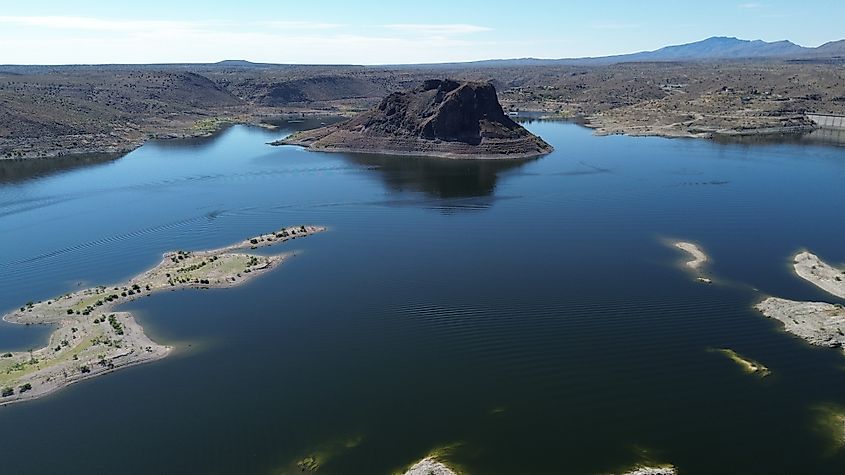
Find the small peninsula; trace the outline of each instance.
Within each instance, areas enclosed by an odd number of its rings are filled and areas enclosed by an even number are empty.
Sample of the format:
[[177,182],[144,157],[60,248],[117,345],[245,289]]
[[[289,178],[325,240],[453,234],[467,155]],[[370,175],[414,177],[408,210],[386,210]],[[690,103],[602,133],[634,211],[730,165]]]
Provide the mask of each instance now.
[[324,231],[322,226],[296,226],[265,234],[222,248],[198,252],[180,251],[166,253],[159,265],[121,284],[94,287],[66,294],[46,301],[30,302],[4,316],[2,320],[20,324],[51,324],[59,327],[50,335],[48,346],[36,350],[0,353],[0,405],[32,399],[51,393],[76,382],[121,368],[165,358],[173,349],[150,340],[130,313],[115,311],[116,306],[157,292],[188,288],[206,289],[236,286],[268,271],[286,259],[286,254],[263,256],[238,251],[272,245]]
[[551,152],[553,147],[515,122],[506,115],[498,101],[495,88],[491,83],[432,79],[409,91],[391,93],[378,106],[341,123],[296,133],[272,144],[277,145],[298,145],[311,150],[330,152],[346,152],[475,159],[521,159],[537,157]]
[[[844,305],[818,302],[797,301],[774,297],[768,297],[754,307],[767,317],[781,321],[786,331],[800,337],[812,345],[832,347],[845,347],[845,309]],[[845,274],[840,270],[824,262],[814,254],[805,251],[797,254],[793,260],[793,268],[797,275],[833,295],[845,299]]]

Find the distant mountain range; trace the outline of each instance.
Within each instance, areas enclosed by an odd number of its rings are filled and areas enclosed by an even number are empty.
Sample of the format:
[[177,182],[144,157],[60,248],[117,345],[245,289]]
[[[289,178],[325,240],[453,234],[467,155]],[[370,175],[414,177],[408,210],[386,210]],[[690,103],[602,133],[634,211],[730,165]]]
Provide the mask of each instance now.
[[0,64],[0,72],[16,74],[23,74],[46,70],[59,71],[83,67],[101,68],[105,66],[115,70],[132,70],[147,69],[156,70],[205,68],[214,70],[221,68],[234,70],[273,69],[280,67],[325,67],[370,68],[447,69],[472,67],[551,66],[560,65],[595,66],[641,62],[687,62],[768,60],[802,62],[826,62],[845,63],[845,39],[826,43],[817,47],[805,47],[786,40],[771,42],[760,40],[745,40],[732,37],[711,37],[697,42],[663,47],[657,50],[610,56],[552,59],[524,58],[483,60],[451,63],[407,64],[393,64],[366,66],[350,64],[316,65],[281,63],[261,63],[235,59],[224,60],[214,63],[109,64],[105,65],[18,65]]
[[469,64],[484,66],[562,65],[601,65],[636,62],[685,62],[723,60],[748,60],[771,59],[794,60],[834,60],[845,61],[845,40],[833,41],[815,48],[801,46],[786,40],[773,42],[758,40],[745,40],[732,37],[712,37],[696,42],[679,45],[668,46],[652,51],[647,51],[628,54],[599,57],[552,59],[544,59],[528,58],[478,61]]

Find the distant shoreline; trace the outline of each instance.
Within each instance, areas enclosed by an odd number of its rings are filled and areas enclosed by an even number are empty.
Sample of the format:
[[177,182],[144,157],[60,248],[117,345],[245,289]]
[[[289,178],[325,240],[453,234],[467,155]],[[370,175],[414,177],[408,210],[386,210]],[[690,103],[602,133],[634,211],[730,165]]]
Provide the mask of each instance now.
[[[271,129],[279,128],[269,121],[291,119],[310,119],[328,117],[352,117],[353,112],[328,110],[285,111],[272,115],[261,113],[240,119],[232,119],[226,116],[214,118],[215,124],[211,129],[187,130],[182,125],[160,131],[147,137],[127,140],[118,144],[113,136],[100,138],[90,137],[86,139],[91,144],[69,148],[57,148],[53,146],[42,146],[37,143],[30,144],[32,150],[21,156],[10,156],[0,155],[0,163],[12,163],[20,161],[78,159],[88,156],[109,155],[119,159],[150,142],[160,140],[179,140],[214,137],[231,125],[241,125]],[[608,136],[647,137],[701,139],[705,140],[778,137],[787,136],[801,137],[820,129],[810,124],[794,126],[769,126],[741,129],[678,129],[671,126],[649,125],[640,125],[635,116],[611,123],[600,115],[573,117],[541,110],[526,110],[522,112],[538,114],[534,119],[568,121],[589,129],[598,137]],[[529,159],[545,155],[552,152],[516,154],[509,156],[483,155],[468,157],[464,154],[441,152],[402,151],[376,147],[371,150],[341,147],[309,150],[322,152],[355,153],[446,158],[455,159],[467,158],[488,160]],[[282,139],[268,144],[273,145],[296,145],[309,149],[304,144],[286,143]]]

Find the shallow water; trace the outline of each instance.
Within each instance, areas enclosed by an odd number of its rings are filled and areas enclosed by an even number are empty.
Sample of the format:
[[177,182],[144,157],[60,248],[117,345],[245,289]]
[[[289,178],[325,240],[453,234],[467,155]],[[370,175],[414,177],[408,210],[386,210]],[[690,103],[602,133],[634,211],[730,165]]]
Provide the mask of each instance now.
[[[526,125],[556,147],[554,154],[524,163],[476,162],[317,153],[265,144],[295,129],[316,123],[293,123],[276,132],[236,125],[213,139],[151,143],[116,161],[17,177],[0,185],[0,308],[9,309],[85,286],[124,280],[156,264],[165,250],[219,247],[281,226],[308,223],[327,225],[332,231],[280,246],[298,255],[276,271],[237,289],[164,293],[128,304],[154,339],[179,347],[176,356],[85,382],[38,401],[0,408],[0,425],[10,431],[0,448],[4,473],[299,472],[295,462],[314,453],[323,461],[318,473],[389,474],[436,450],[447,448],[447,459],[474,474],[610,472],[648,460],[675,464],[684,473],[841,473],[845,455],[817,425],[819,405],[845,404],[845,357],[835,350],[808,347],[750,309],[764,295],[837,301],[792,275],[787,262],[796,249],[809,248],[830,262],[845,262],[842,210],[845,148],[802,144],[721,144],[700,140],[592,136],[590,131],[569,123],[533,121]],[[713,257],[709,270],[720,285],[700,285],[677,265],[683,256],[661,242],[671,237],[697,241]],[[2,325],[0,348],[27,349],[42,343],[50,329]],[[730,348],[769,367],[773,374],[763,379],[747,375],[713,348]]]

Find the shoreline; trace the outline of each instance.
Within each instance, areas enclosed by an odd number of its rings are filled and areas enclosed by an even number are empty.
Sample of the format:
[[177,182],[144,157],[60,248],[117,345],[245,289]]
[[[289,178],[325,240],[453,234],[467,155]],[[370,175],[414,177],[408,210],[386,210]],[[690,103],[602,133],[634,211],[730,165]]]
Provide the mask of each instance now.
[[25,401],[50,394],[77,382],[124,368],[161,359],[171,354],[173,347],[158,344],[150,339],[131,313],[113,310],[118,306],[142,297],[169,290],[227,288],[239,286],[273,269],[290,257],[290,253],[262,256],[240,251],[265,247],[326,231],[325,227],[305,225],[285,228],[251,238],[220,248],[195,252],[177,251],[164,253],[157,265],[120,284],[92,287],[68,293],[45,301],[30,302],[2,316],[3,321],[22,325],[38,324],[55,326],[46,346],[28,351],[0,352],[0,406]]
[[[200,118],[189,123],[175,121],[167,127],[131,136],[117,136],[113,134],[84,134],[76,136],[50,136],[23,143],[6,145],[18,148],[22,146],[29,150],[19,155],[0,155],[0,163],[10,163],[37,160],[53,160],[70,159],[93,155],[110,154],[119,158],[126,155],[152,141],[161,140],[183,140],[213,137],[222,132],[229,126],[242,125],[273,130],[279,128],[272,121],[291,119],[305,119],[341,116],[341,112],[314,110],[272,112],[264,108],[252,111],[242,112],[235,111],[234,115],[223,113],[218,116]],[[0,146],[5,141],[0,138]]]
[[496,161],[519,160],[529,160],[538,158],[554,152],[554,148],[550,144],[550,148],[547,152],[503,155],[485,154],[474,154],[476,155],[456,153],[401,151],[378,148],[374,149],[363,149],[342,147],[324,148],[313,148],[306,144],[287,142],[285,139],[267,143],[273,146],[295,146],[309,152],[340,153],[371,155],[400,156],[407,157],[432,158],[437,158],[451,160],[473,160]]

